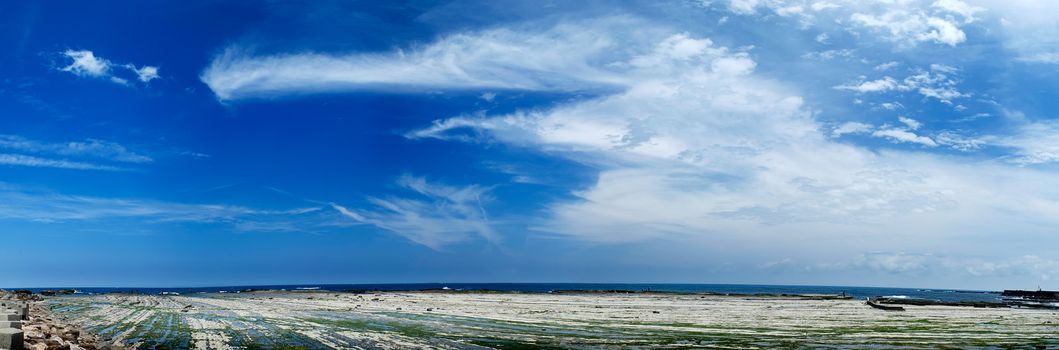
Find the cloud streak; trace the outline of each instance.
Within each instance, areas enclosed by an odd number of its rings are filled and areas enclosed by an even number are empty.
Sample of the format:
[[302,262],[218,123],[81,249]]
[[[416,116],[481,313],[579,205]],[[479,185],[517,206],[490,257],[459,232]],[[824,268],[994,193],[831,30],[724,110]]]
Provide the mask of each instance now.
[[[215,57],[200,79],[208,85],[220,100],[228,100],[288,94],[359,90],[467,90],[490,89],[565,91],[598,90],[619,83],[621,78],[591,63],[606,58],[601,55],[620,46],[619,38],[606,36],[596,37],[578,31],[580,27],[560,25],[543,32],[523,31],[516,28],[501,28],[469,34],[450,35],[431,43],[393,52],[340,54],[309,53],[257,55],[232,47]],[[636,24],[634,19],[615,18],[599,24],[613,27]]]
[[332,208],[348,218],[360,223],[367,224],[392,232],[409,240],[436,250],[448,245],[467,240],[475,236],[496,244],[499,239],[490,222],[483,203],[489,199],[487,195],[488,189],[473,185],[460,187],[432,183],[423,178],[406,175],[397,180],[397,185],[417,196],[409,198],[394,197],[382,198],[367,198],[373,209],[351,209],[344,206],[332,203]]
[[15,166],[33,167],[56,168],[65,169],[88,170],[121,171],[129,169],[112,166],[65,160],[57,159],[49,159],[17,154],[8,154],[0,153],[0,164]]
[[[127,167],[107,164],[98,164],[97,161],[130,164],[144,164],[154,162],[153,158],[133,151],[120,144],[103,140],[89,139],[80,141],[58,142],[46,142],[15,135],[0,135],[0,150],[22,153],[0,153],[0,164],[18,166],[89,170],[118,171],[131,170]],[[65,157],[64,159],[57,159],[53,157]]]
[[315,207],[284,210],[264,210],[238,206],[214,204],[191,204],[144,199],[114,198],[72,195],[46,191],[31,191],[0,183],[0,220],[28,221],[45,223],[123,219],[147,220],[145,222],[181,222],[214,223],[222,222],[235,223],[242,221],[267,220],[279,217],[296,216],[317,212],[321,209]]
[[118,162],[140,164],[154,162],[151,157],[133,151],[118,143],[95,139],[88,139],[80,141],[58,142],[45,142],[14,135],[0,135],[0,149],[5,149],[30,153],[91,158]]

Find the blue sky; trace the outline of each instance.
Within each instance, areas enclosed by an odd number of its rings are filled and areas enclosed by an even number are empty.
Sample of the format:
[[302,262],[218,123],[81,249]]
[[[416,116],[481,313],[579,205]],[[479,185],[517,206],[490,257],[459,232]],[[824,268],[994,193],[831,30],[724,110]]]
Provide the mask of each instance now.
[[1059,76],[1059,5],[1049,1],[937,0],[707,0],[626,2],[339,2],[120,2],[104,7],[89,3],[12,2],[0,5],[0,230],[8,260],[3,286],[158,286],[317,283],[436,282],[670,282],[862,285],[973,288],[1059,288],[1052,277],[1059,264],[1059,121],[1055,116]]

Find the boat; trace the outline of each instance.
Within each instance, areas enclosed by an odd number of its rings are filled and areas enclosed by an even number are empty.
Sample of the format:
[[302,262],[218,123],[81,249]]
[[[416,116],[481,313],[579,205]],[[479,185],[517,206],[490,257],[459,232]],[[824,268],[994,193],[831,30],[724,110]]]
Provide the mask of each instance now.
[[889,311],[905,311],[905,308],[900,306],[894,306],[884,305],[873,300],[869,298],[866,300],[866,304],[874,308]]

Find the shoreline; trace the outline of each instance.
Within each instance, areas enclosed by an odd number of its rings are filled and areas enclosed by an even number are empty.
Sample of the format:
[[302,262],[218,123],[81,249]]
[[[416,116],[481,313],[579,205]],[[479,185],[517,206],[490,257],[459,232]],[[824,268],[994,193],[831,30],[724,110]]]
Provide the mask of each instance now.
[[174,348],[279,347],[324,348],[375,347],[388,348],[419,347],[462,349],[510,348],[514,346],[576,348],[762,347],[799,345],[806,347],[848,347],[881,346],[903,348],[936,347],[979,347],[986,343],[1004,346],[1059,346],[1055,311],[1001,308],[976,308],[938,305],[908,306],[906,312],[891,312],[870,308],[862,300],[779,296],[765,297],[699,294],[582,292],[574,293],[506,293],[438,291],[339,293],[326,291],[259,291],[255,292],[182,295],[107,294],[88,296],[58,296],[45,299],[50,308],[99,335],[147,346],[163,344]]

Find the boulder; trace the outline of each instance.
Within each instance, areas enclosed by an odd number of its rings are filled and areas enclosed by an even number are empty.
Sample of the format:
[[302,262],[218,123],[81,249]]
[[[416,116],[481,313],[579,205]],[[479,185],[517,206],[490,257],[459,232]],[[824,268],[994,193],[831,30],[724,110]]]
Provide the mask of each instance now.
[[26,329],[24,334],[25,338],[35,340],[41,340],[46,338],[45,334],[44,333],[37,330]]

